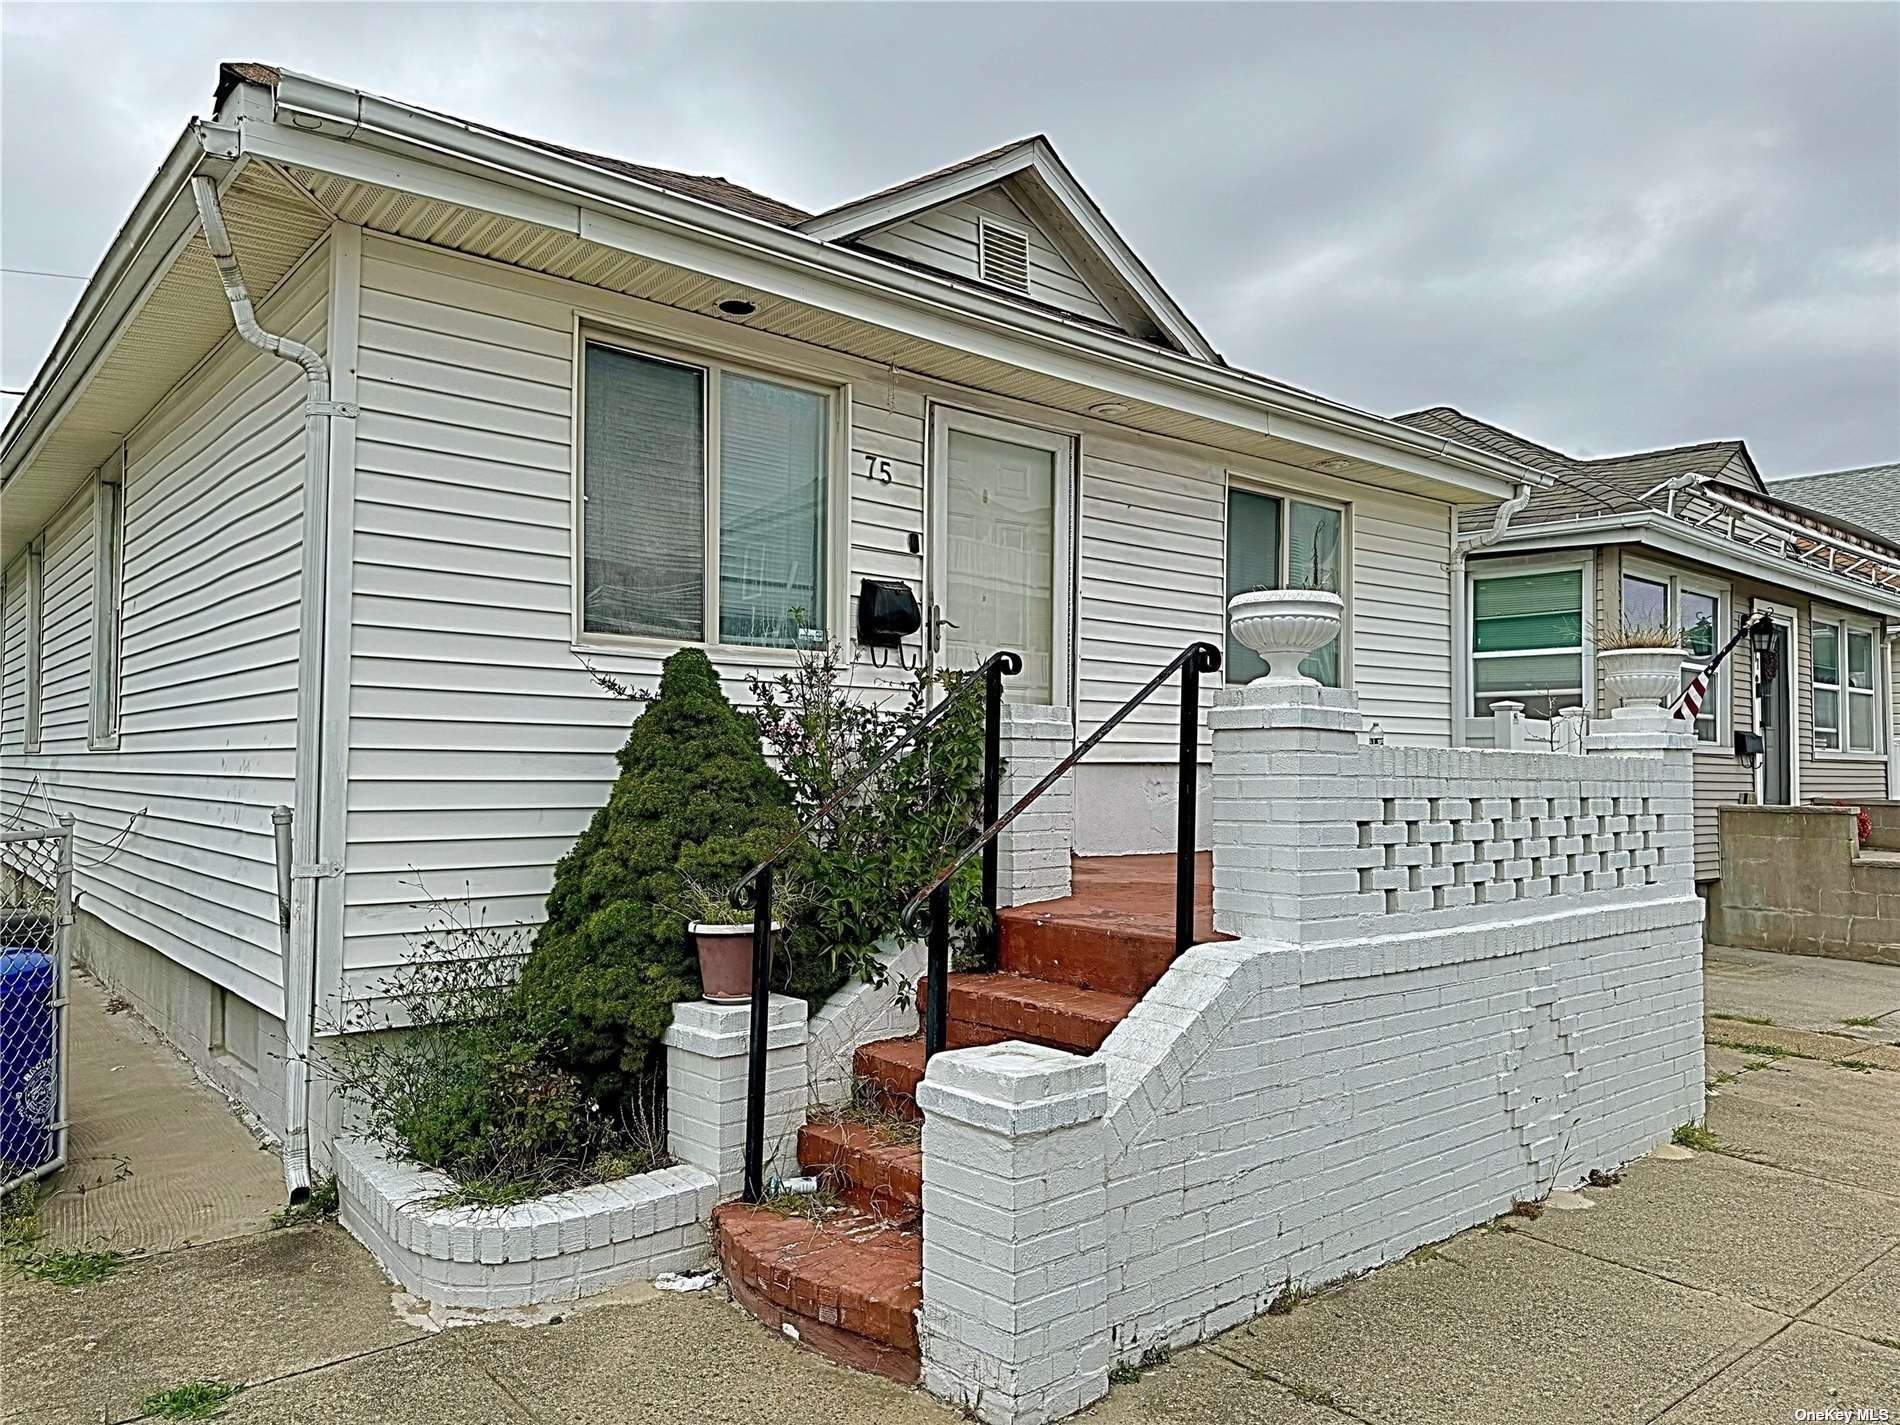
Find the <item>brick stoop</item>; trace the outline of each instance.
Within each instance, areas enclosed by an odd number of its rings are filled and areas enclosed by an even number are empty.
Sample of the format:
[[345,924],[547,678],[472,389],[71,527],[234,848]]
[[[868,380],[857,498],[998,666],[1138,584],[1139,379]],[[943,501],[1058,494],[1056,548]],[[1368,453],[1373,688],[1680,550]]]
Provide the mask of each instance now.
[[[798,1160],[843,1202],[839,1211],[817,1220],[729,1202],[714,1213],[714,1242],[734,1296],[769,1325],[794,1327],[801,1342],[842,1364],[914,1383],[920,1374],[915,1318],[922,1297],[921,1148],[917,1142],[894,1142],[869,1125],[848,1121],[809,1122],[799,1131]],[[1172,856],[1077,859],[1071,897],[999,912],[997,973],[951,975],[946,1040],[953,1048],[1021,1039],[1080,1054],[1092,1054],[1174,960]],[[854,1072],[883,1111],[914,1120],[920,1116],[914,1096],[924,1071],[922,1033],[864,1044],[854,1054]],[[1226,939],[1211,929],[1211,859],[1203,855],[1197,871],[1197,940]],[[927,982],[917,986],[920,1027]]]

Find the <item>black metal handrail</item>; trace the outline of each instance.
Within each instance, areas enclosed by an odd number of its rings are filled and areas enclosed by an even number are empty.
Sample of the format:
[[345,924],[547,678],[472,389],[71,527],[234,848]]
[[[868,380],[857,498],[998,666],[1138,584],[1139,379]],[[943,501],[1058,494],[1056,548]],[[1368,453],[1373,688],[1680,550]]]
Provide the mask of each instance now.
[[948,886],[958,871],[980,852],[993,864],[998,834],[1074,767],[1116,727],[1178,671],[1182,674],[1177,823],[1175,933],[1177,955],[1193,944],[1198,763],[1199,683],[1201,674],[1219,671],[1223,659],[1219,648],[1200,640],[1187,646],[1000,816],[989,811],[985,829],[911,898],[900,917],[901,928],[915,934],[917,909],[927,902],[930,906],[928,980],[925,1026],[925,1059],[943,1049],[947,1031],[948,925]]
[[[763,1195],[763,1152],[774,880],[778,863],[879,772],[893,764],[902,753],[920,746],[979,685],[985,692],[983,815],[986,822],[996,818],[1000,791],[1000,719],[1003,678],[1021,673],[1022,659],[1014,652],[1000,651],[991,655],[929,712],[819,806],[727,892],[730,903],[753,910],[753,952],[749,1028],[747,1111],[743,1190],[746,1202],[758,1202]],[[997,888],[997,858],[993,847],[984,855],[982,896],[992,914],[989,934],[993,935]]]

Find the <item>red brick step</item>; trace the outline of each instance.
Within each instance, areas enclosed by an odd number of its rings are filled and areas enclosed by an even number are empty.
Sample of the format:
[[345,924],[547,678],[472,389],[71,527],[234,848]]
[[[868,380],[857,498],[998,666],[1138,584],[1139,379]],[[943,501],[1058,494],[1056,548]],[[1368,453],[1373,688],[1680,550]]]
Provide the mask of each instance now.
[[800,1127],[797,1158],[805,1171],[819,1175],[823,1182],[855,1208],[901,1223],[921,1213],[921,1146],[915,1138],[894,1142],[870,1125],[844,1120],[808,1123]]
[[801,1343],[844,1365],[883,1374],[907,1384],[916,1383],[920,1367],[914,1315],[921,1302],[922,1239],[920,1230],[897,1227],[868,1214],[844,1210],[821,1221],[734,1202],[717,1207],[713,1216],[714,1243],[728,1283],[737,1299],[770,1327],[794,1326]]
[[876,1089],[878,1102],[888,1111],[910,1118],[920,1117],[914,1098],[915,1090],[923,1075],[924,1067],[923,1043],[920,1035],[876,1041],[860,1046],[854,1054],[854,1071],[859,1078],[868,1082]]
[[[1081,1054],[1092,1054],[1137,1002],[1137,998],[1005,972],[988,974],[952,974],[948,983],[949,1041],[975,1043],[1020,1039]],[[919,1008],[927,1004],[928,980],[918,981]]]
[[[999,969],[1021,975],[1138,999],[1159,980],[1175,957],[1173,907],[1175,859],[1171,854],[1077,859],[1073,864],[1072,894],[1066,898],[1002,910],[998,914]],[[1213,931],[1212,919],[1211,855],[1202,852],[1197,858],[1195,943],[1233,938]]]

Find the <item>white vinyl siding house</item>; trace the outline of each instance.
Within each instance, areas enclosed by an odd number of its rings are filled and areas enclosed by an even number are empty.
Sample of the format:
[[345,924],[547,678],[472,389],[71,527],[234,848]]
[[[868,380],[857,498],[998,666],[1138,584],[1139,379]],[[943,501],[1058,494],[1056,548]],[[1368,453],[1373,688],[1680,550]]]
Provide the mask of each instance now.
[[[1043,664],[1016,694],[1050,698],[1087,737],[1191,641],[1224,644],[1232,498],[1272,501],[1301,536],[1271,553],[1274,580],[1335,582],[1347,603],[1335,674],[1388,741],[1444,745],[1453,740],[1452,536],[1459,506],[1502,498],[1534,471],[1227,368],[1038,138],[816,217],[714,179],[627,177],[609,161],[522,147],[503,164],[479,132],[403,109],[438,140],[483,148],[457,167],[386,148],[379,129],[304,122],[326,104],[371,102],[306,78],[237,67],[220,93],[220,125],[189,127],[82,307],[110,344],[60,347],[7,427],[0,669],[0,819],[78,818],[83,956],[276,1127],[302,1097],[279,1049],[291,1025],[333,1027],[413,953],[432,898],[469,899],[490,924],[533,929],[560,859],[607,794],[634,707],[598,687],[595,671],[646,689],[679,646],[704,645],[736,704],[820,637],[843,647],[861,697],[900,697],[912,670],[982,657],[1006,640]],[[1170,850],[1180,707],[1174,681],[1110,734],[1077,776],[1078,851]],[[215,183],[261,325],[325,354],[329,398],[315,400],[300,368],[241,342],[202,234],[197,179]],[[886,650],[856,645],[861,580],[902,580],[927,614],[924,629]],[[280,923],[272,809],[292,808],[290,925]],[[563,169],[553,188],[510,165],[530,149]],[[983,259],[985,226],[1023,239]]]
[[[95,639],[96,481],[88,481],[45,532],[45,592],[39,648],[30,646],[24,555],[7,572],[6,722],[0,728],[0,798],[11,817],[23,808],[35,822],[61,812],[76,817],[82,910],[270,1015],[282,1014],[282,989],[269,809],[290,802],[296,714],[296,640],[301,490],[302,384],[295,369],[231,339],[127,437],[116,690],[97,684],[115,670]],[[323,344],[328,270],[320,252],[262,310],[263,318],[306,341]],[[42,712],[38,750],[27,751],[23,711],[30,659],[40,667]],[[89,746],[94,701],[111,692],[118,709],[117,746]]]

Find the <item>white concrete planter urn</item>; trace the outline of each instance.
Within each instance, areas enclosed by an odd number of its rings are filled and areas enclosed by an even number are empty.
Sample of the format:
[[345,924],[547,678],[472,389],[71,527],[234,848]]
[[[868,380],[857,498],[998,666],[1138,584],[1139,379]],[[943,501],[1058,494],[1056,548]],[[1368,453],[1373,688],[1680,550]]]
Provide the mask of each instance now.
[[1680,647],[1641,647],[1600,650],[1597,655],[1607,689],[1618,707],[1657,708],[1673,698],[1681,689],[1680,670],[1688,655]]
[[1343,601],[1338,594],[1311,590],[1257,590],[1235,594],[1228,602],[1229,625],[1236,640],[1262,657],[1270,670],[1255,683],[1281,684],[1313,682],[1299,672],[1301,660],[1333,640],[1342,626]]

